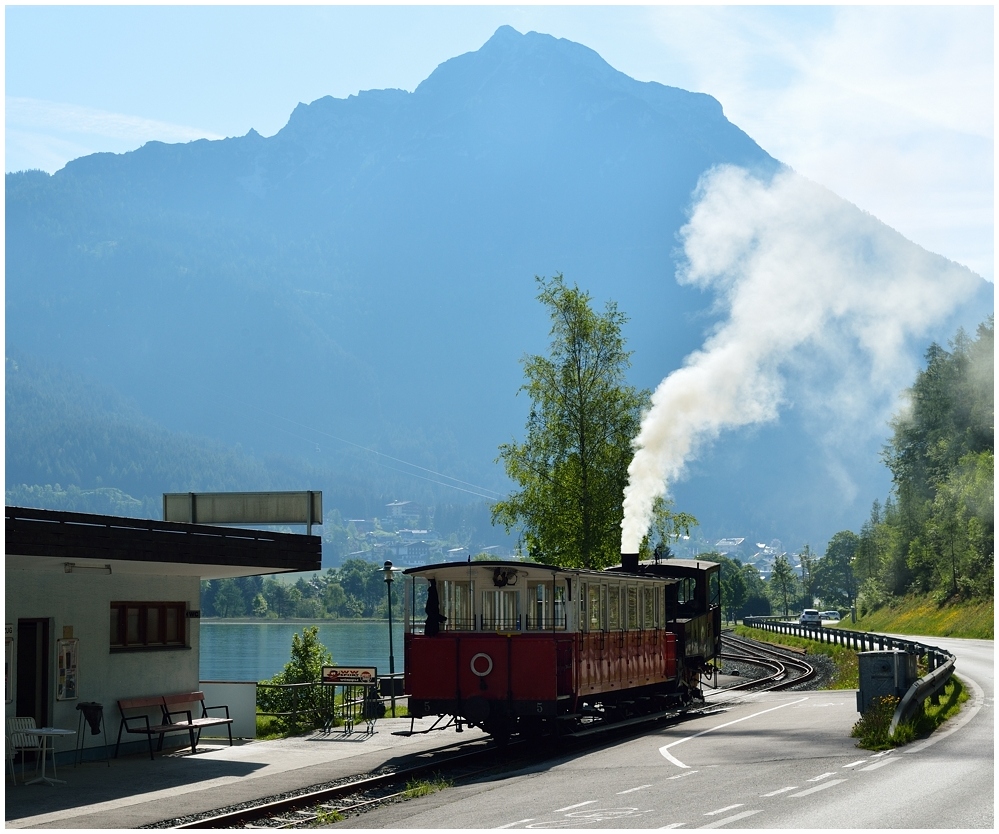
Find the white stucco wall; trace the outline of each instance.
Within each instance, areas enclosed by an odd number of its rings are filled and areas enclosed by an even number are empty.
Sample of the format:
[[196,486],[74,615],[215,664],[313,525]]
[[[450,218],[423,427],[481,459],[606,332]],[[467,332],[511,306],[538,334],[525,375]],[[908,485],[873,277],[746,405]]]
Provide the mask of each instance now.
[[[16,647],[18,619],[41,618],[49,619],[49,712],[51,725],[76,731],[80,715],[75,705],[82,701],[102,702],[108,739],[113,748],[120,720],[115,700],[126,697],[198,690],[199,686],[199,620],[188,618],[188,648],[111,653],[110,648],[110,602],[115,601],[187,601],[189,611],[200,609],[200,580],[196,577],[186,577],[130,574],[64,573],[60,562],[57,570],[6,570],[5,603],[5,623],[12,624],[15,643],[12,667],[14,700],[6,705],[6,716],[14,716],[16,707]],[[57,701],[57,641],[63,637],[65,627],[72,627],[72,637],[79,639],[78,699]],[[56,751],[75,750],[76,736],[56,740]],[[144,737],[132,735],[128,740],[145,744]],[[92,746],[98,739],[88,736],[86,746]],[[168,735],[166,745],[172,744]]]

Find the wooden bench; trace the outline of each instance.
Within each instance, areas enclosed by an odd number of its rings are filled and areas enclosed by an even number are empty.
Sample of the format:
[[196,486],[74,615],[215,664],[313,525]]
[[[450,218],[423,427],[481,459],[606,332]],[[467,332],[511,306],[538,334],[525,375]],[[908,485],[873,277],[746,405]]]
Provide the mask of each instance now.
[[[150,758],[154,759],[152,737],[158,736],[157,750],[162,751],[164,734],[174,732],[188,732],[190,740],[192,753],[196,751],[202,728],[225,725],[228,733],[230,747],[232,743],[231,727],[233,720],[230,716],[228,706],[205,706],[203,691],[123,699],[117,701],[121,719],[115,753],[117,759],[121,739],[124,732],[146,735],[149,746]],[[194,715],[191,708],[183,709],[178,707],[200,705],[200,714]],[[225,710],[225,717],[209,715],[209,710]],[[154,710],[159,713],[150,717],[149,710]]]

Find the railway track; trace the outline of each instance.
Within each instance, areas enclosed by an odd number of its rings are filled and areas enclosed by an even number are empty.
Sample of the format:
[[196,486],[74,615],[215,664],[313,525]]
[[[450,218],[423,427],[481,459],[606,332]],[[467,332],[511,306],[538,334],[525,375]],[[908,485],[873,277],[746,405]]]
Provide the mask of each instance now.
[[726,632],[723,636],[723,651],[719,658],[727,661],[748,664],[765,669],[768,673],[763,676],[726,687],[721,691],[775,691],[790,688],[813,680],[816,675],[816,669],[805,660],[804,654],[788,647],[781,648],[734,636]]
[[[404,799],[410,783],[432,777],[444,784],[451,784],[491,771],[507,770],[565,753],[567,748],[560,746],[554,754],[551,745],[540,746],[527,741],[517,741],[501,746],[490,740],[445,745],[420,755],[419,761],[388,771],[305,788],[291,795],[278,796],[219,810],[213,813],[168,820],[146,828],[194,829],[201,828],[261,828],[282,829],[305,828],[331,823],[344,816],[363,812],[378,804]],[[722,659],[765,670],[762,676],[716,690],[711,702],[700,708],[654,717],[660,720],[682,720],[702,716],[715,711],[719,695],[732,692],[781,690],[807,682],[815,676],[815,670],[800,653],[724,634]],[[620,735],[639,732],[653,719],[646,717],[623,722],[608,729]],[[602,742],[594,739],[585,740],[577,737],[570,742],[576,750],[582,750]]]
[[[490,772],[502,772],[549,760],[572,751],[580,752],[604,744],[609,734],[619,738],[644,732],[653,717],[647,717],[644,723],[637,719],[617,723],[598,736],[583,733],[573,737],[564,737],[561,744],[540,743],[530,740],[513,740],[503,746],[490,739],[467,743],[458,751],[454,743],[419,754],[420,761],[386,772],[346,779],[336,783],[312,786],[290,795],[272,797],[195,816],[180,817],[144,827],[159,829],[244,828],[296,829],[330,824],[346,816],[364,812],[379,804],[406,799],[408,784],[430,777],[446,786]],[[716,711],[715,706],[707,706],[657,717],[659,721],[699,717]]]

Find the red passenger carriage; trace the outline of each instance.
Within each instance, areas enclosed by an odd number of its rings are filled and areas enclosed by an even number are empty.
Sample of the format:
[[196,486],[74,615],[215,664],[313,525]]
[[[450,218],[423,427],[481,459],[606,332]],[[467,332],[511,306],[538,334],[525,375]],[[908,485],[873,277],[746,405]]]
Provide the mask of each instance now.
[[675,710],[699,696],[699,676],[715,653],[715,619],[708,610],[694,616],[692,604],[700,586],[705,609],[711,585],[708,577],[720,567],[712,563],[680,562],[691,576],[671,577],[668,562],[639,565],[636,557],[628,570],[593,571],[557,568],[528,562],[482,561],[433,565],[406,570],[405,685],[411,716],[453,716],[459,729],[463,723],[478,726],[500,738],[515,733],[575,732],[586,719],[612,719]]

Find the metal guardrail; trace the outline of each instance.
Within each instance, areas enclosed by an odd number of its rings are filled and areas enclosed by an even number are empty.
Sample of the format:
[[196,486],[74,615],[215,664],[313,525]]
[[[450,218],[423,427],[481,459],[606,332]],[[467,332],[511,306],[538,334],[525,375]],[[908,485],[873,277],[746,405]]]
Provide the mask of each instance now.
[[918,642],[879,634],[818,626],[804,626],[774,617],[752,617],[742,619],[745,626],[851,648],[857,651],[882,651],[894,649],[925,658],[930,671],[911,685],[897,706],[888,731],[893,734],[899,724],[908,720],[919,711],[924,701],[939,694],[944,688],[954,671],[957,659],[950,652]]

